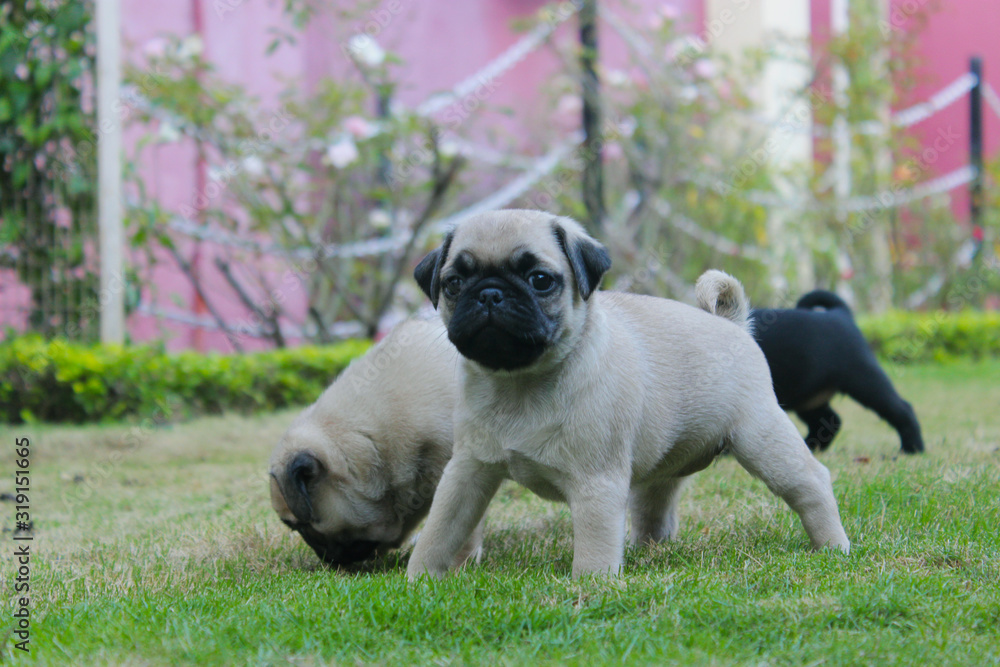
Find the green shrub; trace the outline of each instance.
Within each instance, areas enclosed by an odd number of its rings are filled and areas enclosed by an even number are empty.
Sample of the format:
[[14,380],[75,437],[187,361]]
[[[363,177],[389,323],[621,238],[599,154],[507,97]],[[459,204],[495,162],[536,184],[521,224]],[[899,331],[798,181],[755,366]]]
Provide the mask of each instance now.
[[168,419],[231,410],[243,412],[264,411],[312,402],[348,363],[368,349],[369,341],[350,341],[327,347],[305,347],[240,355],[203,354],[191,352],[168,354],[154,347],[87,346],[30,335],[0,343],[0,422],[17,423],[26,421],[75,422],[109,421],[158,415]]
[[878,316],[859,318],[859,326],[879,358],[899,363],[942,361],[959,357],[979,358],[988,357],[1000,357],[1000,312],[963,311],[959,312],[936,311],[927,313],[893,312]]
[[[230,410],[242,412],[265,411],[312,402],[350,361],[368,350],[369,341],[350,341],[330,347],[304,347],[239,355],[202,354],[193,352],[168,354],[154,347],[86,346],[58,340],[49,342],[31,334],[0,343],[0,422],[17,423],[26,421],[77,422],[110,421],[159,415],[167,420]],[[896,312],[859,319],[859,325],[880,359],[899,363],[942,361],[959,357],[1000,357],[1000,313],[967,311],[954,313],[940,311],[929,313]]]

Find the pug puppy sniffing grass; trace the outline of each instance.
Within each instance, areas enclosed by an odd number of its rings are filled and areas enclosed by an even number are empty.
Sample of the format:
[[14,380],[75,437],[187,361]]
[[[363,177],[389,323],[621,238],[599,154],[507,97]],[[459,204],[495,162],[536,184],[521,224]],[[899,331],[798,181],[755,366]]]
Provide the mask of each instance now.
[[439,312],[452,342],[463,356],[455,417],[455,447],[434,496],[430,514],[408,564],[408,577],[442,576],[454,563],[503,479],[510,477],[542,497],[569,503],[574,531],[573,575],[619,573],[623,556],[626,512],[632,512],[632,542],[656,542],[677,534],[677,503],[684,480],[726,450],[797,512],[815,549],[827,546],[848,552],[850,544],[842,526],[827,469],[815,459],[776,400],[764,356],[748,332],[746,298],[738,281],[717,271],[704,276],[696,289],[702,310],[666,299],[596,290],[611,261],[606,249],[572,220],[537,211],[505,210],[476,215],[458,227],[415,268],[415,278]]
[[[299,534],[324,562],[333,566],[349,565],[400,546],[411,531],[426,516],[435,488],[452,450],[452,416],[455,402],[458,355],[439,321],[413,320],[402,322],[386,338],[345,370],[314,404],[304,410],[289,427],[273,451],[269,468],[272,507],[282,521]],[[465,547],[455,551],[453,566],[480,554],[481,534],[480,527],[468,535]]]

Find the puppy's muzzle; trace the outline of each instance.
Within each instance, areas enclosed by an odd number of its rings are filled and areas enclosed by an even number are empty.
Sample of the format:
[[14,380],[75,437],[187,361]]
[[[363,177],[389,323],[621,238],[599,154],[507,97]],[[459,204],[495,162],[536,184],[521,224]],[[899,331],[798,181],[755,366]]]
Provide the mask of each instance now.
[[478,299],[479,303],[489,308],[489,307],[501,304],[504,299],[503,291],[501,289],[493,287],[486,287],[479,292]]
[[326,537],[307,524],[286,522],[290,527],[299,532],[307,544],[324,563],[334,567],[348,565],[371,558],[383,543],[367,540],[340,540]]
[[462,355],[492,369],[512,370],[530,365],[541,355],[547,345],[551,332],[544,326],[536,305],[528,295],[512,287],[502,279],[490,277],[479,282],[460,297],[448,327],[449,338]]

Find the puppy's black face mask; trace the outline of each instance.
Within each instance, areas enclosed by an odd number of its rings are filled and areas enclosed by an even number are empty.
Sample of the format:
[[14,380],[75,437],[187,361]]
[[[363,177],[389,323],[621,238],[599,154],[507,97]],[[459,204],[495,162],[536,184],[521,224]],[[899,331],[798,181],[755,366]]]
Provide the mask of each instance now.
[[451,316],[448,326],[449,338],[463,356],[493,370],[512,370],[531,366],[555,340],[560,330],[558,301],[566,286],[565,277],[541,263],[530,251],[523,251],[500,265],[481,264],[468,253],[460,253],[441,277],[441,296],[449,302]]
[[371,558],[380,547],[393,548],[399,544],[387,544],[376,541],[350,539],[346,536],[326,536],[316,531],[307,524],[296,523],[285,521],[286,525],[297,531],[323,562],[334,567],[348,565]]
[[314,506],[317,484],[327,483],[329,472],[319,458],[309,451],[301,451],[290,460],[282,474],[271,473],[276,486],[272,486],[272,494],[277,493],[295,519],[282,518],[283,523],[300,534],[321,560],[332,566],[347,565],[370,558],[380,549],[396,548],[400,542],[377,541],[361,538],[364,532],[348,529],[329,534],[322,533],[313,528],[313,523],[318,520]]
[[607,250],[595,240],[583,234],[570,235],[556,218],[548,223],[555,242],[568,262],[568,271],[564,274],[525,248],[511,252],[509,257],[487,261],[466,250],[457,250],[452,259],[453,234],[446,235],[442,247],[428,254],[415,268],[414,277],[436,308],[443,298],[452,316],[446,318],[449,338],[463,356],[493,370],[514,370],[531,366],[551,346],[556,343],[563,329],[565,290],[574,290],[585,302],[597,288],[611,261]]

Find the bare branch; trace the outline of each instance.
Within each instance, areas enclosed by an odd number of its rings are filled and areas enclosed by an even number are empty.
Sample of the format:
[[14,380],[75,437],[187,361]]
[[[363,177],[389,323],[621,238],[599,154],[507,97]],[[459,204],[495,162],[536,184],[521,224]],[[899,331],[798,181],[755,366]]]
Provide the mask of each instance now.
[[314,305],[309,305],[308,310],[308,314],[313,320],[317,326],[319,342],[323,344],[327,344],[333,342],[333,337],[330,333],[321,315]]
[[388,309],[390,305],[397,286],[407,267],[421,230],[430,221],[441,206],[448,191],[453,184],[458,173],[465,163],[465,159],[460,156],[453,159],[445,171],[441,171],[435,142],[435,163],[434,167],[435,175],[434,187],[421,213],[413,225],[410,237],[399,256],[392,276],[376,305],[376,312],[373,320],[376,324]]
[[204,290],[199,279],[190,263],[183,257],[173,244],[167,244],[165,246],[174,258],[181,270],[190,281],[196,292],[201,299],[221,330],[225,333],[230,343],[236,351],[242,353],[243,349],[236,337],[232,333],[232,329],[221,316],[212,304]]
[[281,331],[276,310],[267,313],[254,301],[234,275],[228,262],[219,257],[215,257],[214,262],[216,266],[247,308],[259,317],[262,323],[266,325],[263,329],[266,336],[271,339],[278,348],[286,348],[286,342]]

